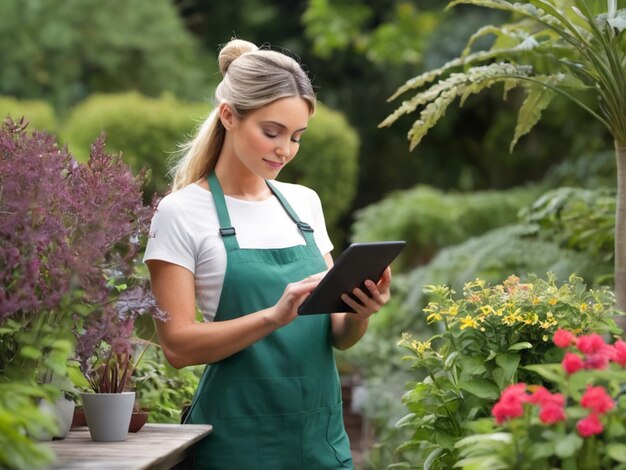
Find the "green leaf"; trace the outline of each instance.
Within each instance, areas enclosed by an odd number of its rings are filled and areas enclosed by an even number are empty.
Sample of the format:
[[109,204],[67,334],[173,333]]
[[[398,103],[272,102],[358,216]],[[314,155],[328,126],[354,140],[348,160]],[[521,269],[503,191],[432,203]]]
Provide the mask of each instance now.
[[423,470],[430,470],[432,464],[443,451],[443,448],[439,447],[439,448],[434,449],[428,456],[424,462],[423,466]]
[[499,387],[493,382],[489,380],[485,379],[474,379],[476,380],[465,381],[460,383],[459,386],[462,389],[480,398],[496,400],[499,397],[500,393]]
[[626,445],[619,443],[612,443],[607,445],[606,450],[608,455],[614,460],[621,463],[626,463]]
[[584,441],[577,434],[571,433],[564,438],[557,441],[555,445],[555,453],[558,457],[562,458],[566,458],[573,457],[578,449],[580,449]]
[[510,382],[514,376],[517,370],[520,360],[519,354],[499,354],[496,358],[496,363],[503,369],[504,373],[504,382]]
[[42,356],[42,352],[38,349],[32,346],[26,345],[20,349],[20,356],[31,359],[38,359]]
[[527,95],[519,111],[517,122],[513,138],[510,145],[510,152],[512,152],[519,139],[523,136],[531,131],[534,126],[538,123],[541,118],[543,111],[548,107],[555,95],[553,91],[545,87],[532,86],[527,88]]
[[516,351],[526,349],[532,349],[533,347],[532,343],[526,342],[520,342],[514,344],[508,348],[508,351]]

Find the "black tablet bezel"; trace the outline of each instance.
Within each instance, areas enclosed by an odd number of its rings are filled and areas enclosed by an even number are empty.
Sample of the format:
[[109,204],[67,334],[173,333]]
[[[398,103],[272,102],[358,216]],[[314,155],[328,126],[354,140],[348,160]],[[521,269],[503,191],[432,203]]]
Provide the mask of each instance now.
[[341,294],[350,293],[355,287],[359,287],[368,292],[363,283],[368,279],[377,282],[385,270],[404,248],[406,245],[406,241],[383,241],[377,242],[353,243],[344,251],[318,285],[299,307],[298,314],[303,315],[343,312],[355,312],[341,300]]

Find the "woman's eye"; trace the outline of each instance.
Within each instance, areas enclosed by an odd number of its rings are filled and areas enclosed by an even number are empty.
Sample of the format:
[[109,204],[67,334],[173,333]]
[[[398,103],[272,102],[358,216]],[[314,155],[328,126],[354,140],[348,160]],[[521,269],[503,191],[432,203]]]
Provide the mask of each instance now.
[[266,136],[270,138],[274,138],[278,136],[278,134],[266,131],[263,131]]
[[294,143],[300,144],[301,143],[301,139],[297,139],[293,138],[290,140]]

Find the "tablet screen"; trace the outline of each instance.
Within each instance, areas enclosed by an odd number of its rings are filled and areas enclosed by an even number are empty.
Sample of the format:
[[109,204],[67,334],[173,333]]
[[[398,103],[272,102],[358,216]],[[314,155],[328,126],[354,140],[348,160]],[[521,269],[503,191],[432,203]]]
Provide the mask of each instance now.
[[352,243],[335,262],[333,266],[316,287],[300,306],[298,312],[301,315],[342,312],[355,312],[341,298],[342,294],[351,292],[355,287],[360,287],[365,293],[369,292],[363,284],[368,278],[375,282],[379,280],[387,266],[393,261],[406,245],[406,241],[385,241],[383,242]]

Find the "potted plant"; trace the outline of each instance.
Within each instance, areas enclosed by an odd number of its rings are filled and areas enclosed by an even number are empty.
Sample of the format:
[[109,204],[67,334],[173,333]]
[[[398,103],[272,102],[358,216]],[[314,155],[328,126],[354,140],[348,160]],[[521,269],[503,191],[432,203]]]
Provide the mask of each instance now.
[[119,441],[124,440],[129,430],[132,414],[135,409],[136,392],[130,389],[131,376],[146,349],[151,343],[139,339],[134,336],[134,327],[137,316],[146,313],[152,314],[163,320],[167,318],[156,305],[156,301],[146,286],[145,281],[131,288],[110,282],[112,292],[123,290],[114,301],[102,303],[97,313],[93,313],[86,319],[83,329],[78,333],[76,355],[81,369],[92,392],[81,393],[86,422],[93,440],[100,441]]

